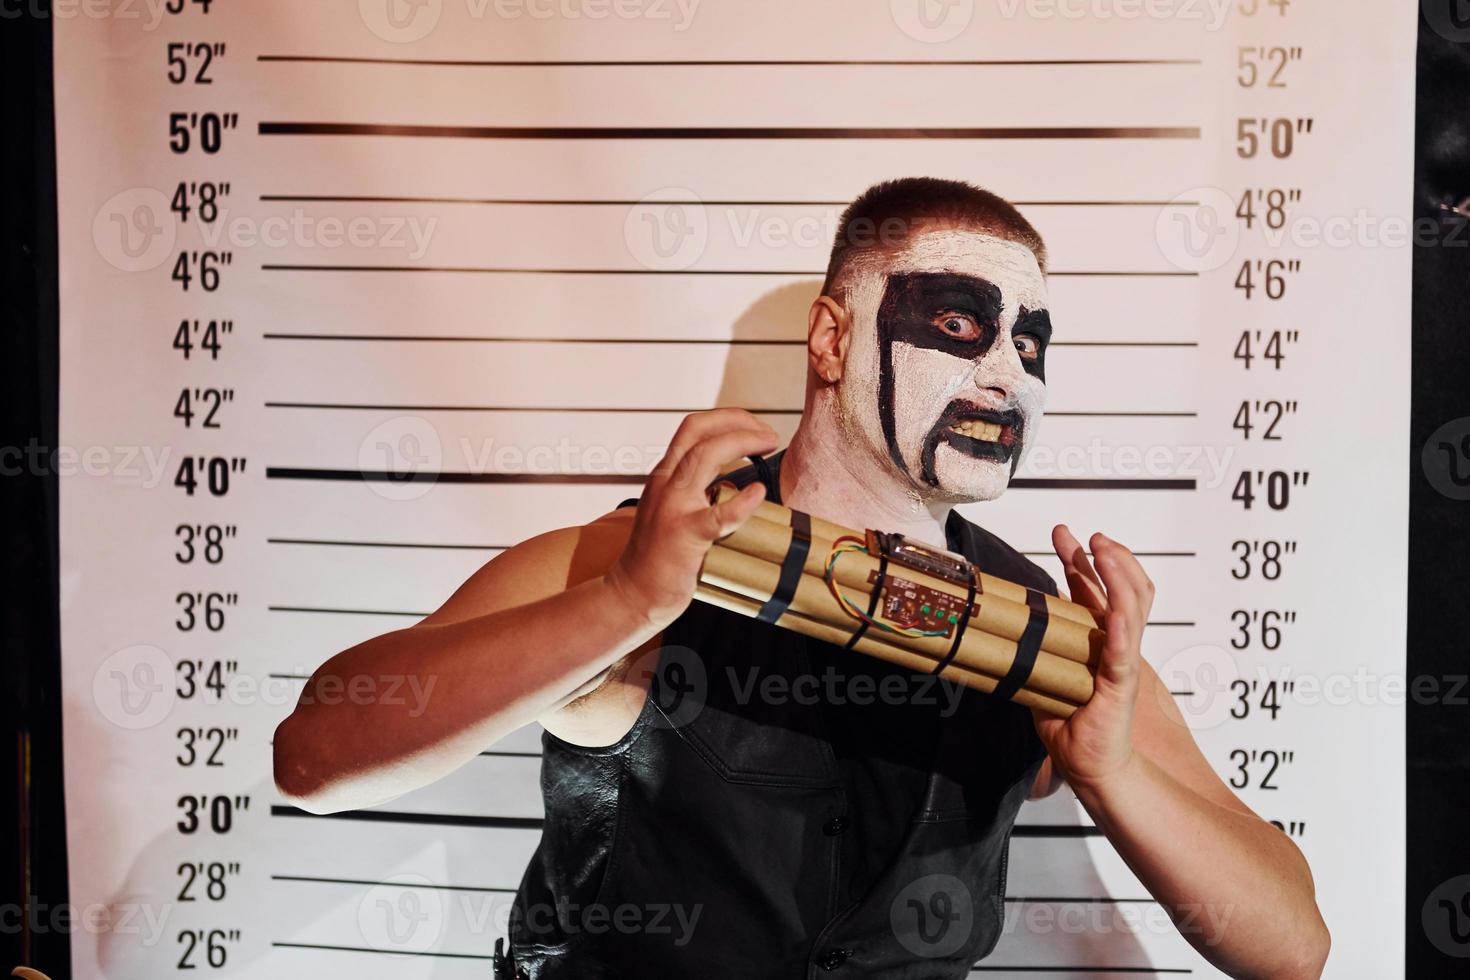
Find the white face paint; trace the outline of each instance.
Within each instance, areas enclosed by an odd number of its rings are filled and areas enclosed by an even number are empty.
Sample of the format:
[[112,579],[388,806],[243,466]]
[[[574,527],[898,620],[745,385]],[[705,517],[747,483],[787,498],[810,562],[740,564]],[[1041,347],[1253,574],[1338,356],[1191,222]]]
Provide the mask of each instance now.
[[852,337],[842,382],[836,386],[839,424],[848,443],[902,474],[918,498],[954,502],[994,499],[1002,493],[1034,436],[1046,400],[1042,369],[1050,329],[1044,276],[1033,252],[1023,245],[970,229],[935,229],[915,236],[894,256],[859,259],[850,270],[844,305],[852,320]]

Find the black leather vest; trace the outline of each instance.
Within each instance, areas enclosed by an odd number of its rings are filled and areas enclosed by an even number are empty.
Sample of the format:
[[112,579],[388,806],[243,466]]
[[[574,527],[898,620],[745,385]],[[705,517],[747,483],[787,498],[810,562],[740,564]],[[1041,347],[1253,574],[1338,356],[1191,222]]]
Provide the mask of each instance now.
[[[509,939],[515,968],[533,980],[665,977],[725,980],[866,977],[917,980],[960,978],[995,945],[1003,926],[1007,852],[1013,823],[1044,756],[1028,710],[696,601],[665,630],[663,647],[639,666],[655,672],[642,712],[624,739],[606,748],[582,748],[544,734],[544,832],[513,902]],[[946,527],[949,546],[993,574],[1056,594],[1050,576],[998,539],[952,511]],[[732,475],[737,484],[766,479],[768,499],[779,501],[779,452]]]

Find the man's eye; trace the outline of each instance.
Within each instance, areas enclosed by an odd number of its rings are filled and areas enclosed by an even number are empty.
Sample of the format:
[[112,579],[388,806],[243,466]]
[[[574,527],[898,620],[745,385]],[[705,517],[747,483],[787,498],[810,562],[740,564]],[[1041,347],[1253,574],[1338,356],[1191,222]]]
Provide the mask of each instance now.
[[1039,356],[1041,344],[1039,338],[1030,334],[1021,334],[1014,337],[1015,347],[1022,357],[1028,359],[1034,359]]
[[932,321],[944,333],[957,339],[964,340],[978,340],[982,332],[975,320],[966,315],[954,312],[943,312]]

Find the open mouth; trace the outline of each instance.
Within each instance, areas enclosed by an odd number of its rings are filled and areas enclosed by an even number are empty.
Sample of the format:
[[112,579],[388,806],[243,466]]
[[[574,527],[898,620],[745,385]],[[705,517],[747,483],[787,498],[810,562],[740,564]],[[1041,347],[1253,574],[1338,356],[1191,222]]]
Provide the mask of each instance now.
[[1017,413],[984,412],[980,413],[968,413],[958,419],[950,419],[941,436],[943,442],[960,452],[976,458],[1005,462],[1010,460],[1019,441],[1020,421]]

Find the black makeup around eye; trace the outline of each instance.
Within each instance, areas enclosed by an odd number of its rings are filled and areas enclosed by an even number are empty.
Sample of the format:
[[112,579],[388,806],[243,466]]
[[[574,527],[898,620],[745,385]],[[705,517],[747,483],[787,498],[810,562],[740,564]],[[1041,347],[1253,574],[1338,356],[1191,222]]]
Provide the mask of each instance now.
[[1013,336],[1028,334],[1035,336],[1038,341],[1038,349],[1034,358],[1022,357],[1022,365],[1026,371],[1044,382],[1044,360],[1047,346],[1051,338],[1052,328],[1049,313],[1046,309],[1031,311],[1022,306],[1011,332]]
[[[949,273],[896,273],[888,277],[877,317],[881,343],[903,342],[913,346],[934,349],[969,359],[983,355],[995,342],[1004,301],[1000,289],[984,278]],[[980,336],[974,340],[957,338],[938,327],[935,322],[943,313],[958,313],[972,318],[980,329]]]

